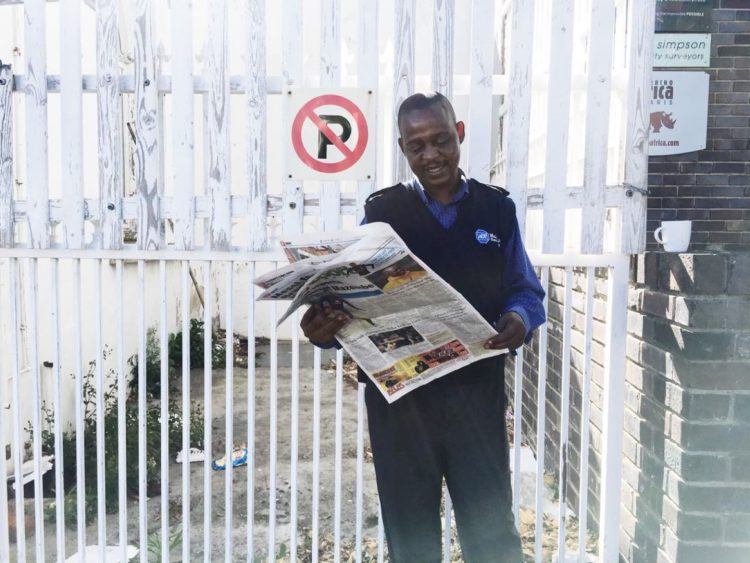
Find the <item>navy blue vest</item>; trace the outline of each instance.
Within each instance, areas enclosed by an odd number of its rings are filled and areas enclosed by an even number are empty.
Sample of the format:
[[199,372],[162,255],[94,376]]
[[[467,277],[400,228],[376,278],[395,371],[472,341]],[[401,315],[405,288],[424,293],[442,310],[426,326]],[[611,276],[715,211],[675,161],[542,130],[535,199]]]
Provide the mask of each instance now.
[[[365,213],[368,223],[383,222],[390,224],[410,249],[444,280],[461,293],[490,324],[499,318],[507,296],[502,285],[505,249],[513,231],[516,209],[505,190],[469,179],[469,194],[458,202],[457,218],[451,228],[445,229],[431,213],[418,194],[418,187],[400,184],[373,193],[366,202]],[[459,371],[501,371],[502,362],[496,357],[467,366]]]

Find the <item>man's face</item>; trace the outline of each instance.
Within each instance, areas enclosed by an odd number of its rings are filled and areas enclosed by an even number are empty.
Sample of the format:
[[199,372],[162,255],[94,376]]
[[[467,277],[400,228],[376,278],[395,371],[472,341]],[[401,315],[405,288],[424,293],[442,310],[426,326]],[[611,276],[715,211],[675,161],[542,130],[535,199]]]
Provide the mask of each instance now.
[[400,132],[399,145],[406,157],[411,169],[425,188],[429,191],[454,190],[459,178],[458,167],[460,156],[460,145],[464,138],[464,125],[461,121],[454,124],[442,107],[436,105],[423,110],[415,110],[403,115],[399,125]]

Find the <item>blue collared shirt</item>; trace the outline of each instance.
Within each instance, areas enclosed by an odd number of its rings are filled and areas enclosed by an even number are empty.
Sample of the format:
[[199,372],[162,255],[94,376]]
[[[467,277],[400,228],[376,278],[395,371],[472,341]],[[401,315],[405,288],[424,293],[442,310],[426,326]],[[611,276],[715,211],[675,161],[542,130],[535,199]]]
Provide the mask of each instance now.
[[[509,295],[502,313],[515,312],[521,317],[526,327],[528,341],[534,330],[543,324],[546,319],[543,303],[545,293],[542,287],[525,250],[517,222],[510,239],[506,244],[505,259],[505,269],[503,274],[502,287],[509,288]],[[448,204],[444,204],[431,197],[415,177],[410,184],[415,187],[421,199],[433,215],[445,229],[449,229],[455,222],[458,212],[458,203],[469,194],[469,183],[462,173],[459,189]],[[366,216],[361,224],[368,222]]]

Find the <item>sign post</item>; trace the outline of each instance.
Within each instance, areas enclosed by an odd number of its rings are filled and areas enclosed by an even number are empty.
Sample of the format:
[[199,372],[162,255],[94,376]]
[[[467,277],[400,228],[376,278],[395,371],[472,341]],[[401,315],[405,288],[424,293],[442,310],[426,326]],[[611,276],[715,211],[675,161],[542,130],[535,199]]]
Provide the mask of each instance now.
[[369,124],[374,123],[375,97],[371,90],[361,89],[294,89],[287,91],[284,110],[288,142],[286,146],[287,173],[291,179],[304,180],[365,180],[374,177],[375,162],[372,147],[375,131],[370,131]]

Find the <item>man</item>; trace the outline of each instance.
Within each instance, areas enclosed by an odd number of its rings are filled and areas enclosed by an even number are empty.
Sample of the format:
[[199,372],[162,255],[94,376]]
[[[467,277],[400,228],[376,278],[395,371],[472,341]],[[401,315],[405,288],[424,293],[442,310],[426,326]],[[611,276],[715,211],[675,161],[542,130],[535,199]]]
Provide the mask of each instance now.
[[[453,503],[463,556],[469,562],[522,561],[521,545],[512,514],[508,440],[504,423],[506,404],[503,376],[504,355],[476,362],[419,388],[389,405],[371,381],[367,380],[366,402],[378,489],[391,560],[397,562],[436,562],[441,560],[441,534],[440,505],[442,480],[446,481]],[[488,348],[516,350],[544,320],[543,291],[524,250],[513,204],[504,190],[465,178],[458,167],[465,126],[456,120],[451,103],[441,94],[413,94],[402,103],[398,112],[399,144],[417,178],[372,194],[365,205],[365,222],[387,221],[417,256],[465,297],[499,333],[484,344]],[[334,300],[311,307],[302,318],[301,327],[311,341],[326,348],[335,345],[335,333],[349,321]]]

